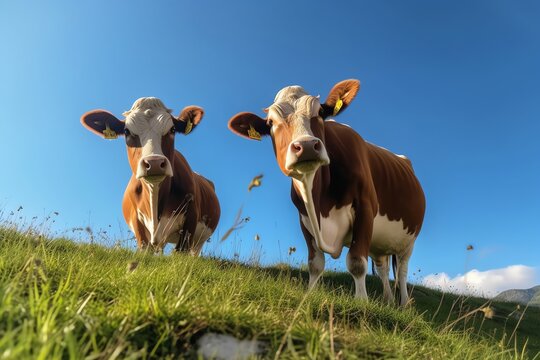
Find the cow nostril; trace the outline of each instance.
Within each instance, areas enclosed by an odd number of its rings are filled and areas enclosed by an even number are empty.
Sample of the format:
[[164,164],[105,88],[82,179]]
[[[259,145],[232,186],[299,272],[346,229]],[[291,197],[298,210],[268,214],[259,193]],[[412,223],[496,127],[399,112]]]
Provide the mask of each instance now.
[[299,152],[301,152],[303,148],[302,149],[302,145],[298,142],[296,142],[292,144],[292,147],[294,151],[298,153]]
[[161,168],[164,169],[166,164],[165,165],[165,161],[162,161],[160,165]]
[[149,170],[151,169],[151,165],[150,162],[149,162],[145,160],[143,163],[144,163],[146,169]]
[[318,152],[320,151],[322,146],[320,141],[316,141],[314,145],[314,150]]

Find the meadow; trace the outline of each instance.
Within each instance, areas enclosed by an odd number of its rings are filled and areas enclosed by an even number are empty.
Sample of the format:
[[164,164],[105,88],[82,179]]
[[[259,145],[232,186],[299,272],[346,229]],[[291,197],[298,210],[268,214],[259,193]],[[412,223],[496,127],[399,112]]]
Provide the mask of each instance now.
[[0,229],[0,359],[100,359],[199,358],[198,341],[207,333],[228,334],[239,339],[259,340],[260,358],[359,359],[540,359],[540,308],[517,309],[515,304],[492,303],[482,298],[456,296],[411,284],[413,302],[405,308],[386,305],[378,300],[382,292],[380,281],[374,276],[367,277],[370,302],[354,300],[352,278],[346,273],[327,271],[315,291],[307,292],[307,270],[283,264],[267,268],[218,258],[195,258],[183,254],[157,255],[129,250],[124,247],[85,243],[63,238],[50,238],[32,229],[5,223]]

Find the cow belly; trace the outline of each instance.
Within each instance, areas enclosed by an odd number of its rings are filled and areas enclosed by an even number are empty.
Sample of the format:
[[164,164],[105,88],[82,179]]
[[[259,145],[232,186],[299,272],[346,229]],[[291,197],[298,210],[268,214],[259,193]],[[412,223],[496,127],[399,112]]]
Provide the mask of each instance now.
[[[350,246],[352,235],[352,222],[354,218],[354,210],[351,205],[350,205],[339,208],[332,208],[328,217],[320,216],[320,226],[321,240],[326,251],[324,251],[334,258],[338,258],[342,252],[343,246]],[[314,233],[307,216],[301,215],[301,221],[308,231],[313,235]]]
[[402,220],[392,221],[385,215],[383,216],[378,213],[374,220],[373,229],[373,233],[370,248],[370,255],[379,256],[405,253],[407,251],[412,247],[416,238],[414,234],[407,233]]

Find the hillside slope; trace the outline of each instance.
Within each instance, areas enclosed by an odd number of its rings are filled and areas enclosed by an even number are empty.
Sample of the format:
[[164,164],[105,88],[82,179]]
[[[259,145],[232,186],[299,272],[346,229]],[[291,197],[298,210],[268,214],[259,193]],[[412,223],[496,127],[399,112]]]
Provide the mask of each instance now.
[[504,291],[497,295],[494,299],[495,301],[506,302],[511,302],[525,305],[536,306],[540,306],[540,285],[527,289],[513,289]]
[[[133,252],[125,249],[73,243],[67,240],[50,240],[0,227],[0,355],[3,359],[112,358],[192,358],[197,356],[198,342],[208,333],[228,334],[240,339],[258,339],[263,345],[263,358],[274,358],[277,352],[281,358],[376,358],[497,359],[520,358],[525,340],[529,339],[527,356],[532,358],[540,349],[538,319],[540,311],[533,310],[520,320],[512,315],[512,304],[496,304],[497,316],[487,320],[479,309],[484,305],[485,299],[464,299],[423,288],[413,289],[414,305],[405,309],[383,305],[376,301],[365,302],[352,299],[352,281],[346,273],[328,273],[315,291],[306,295],[307,272],[287,267],[259,268],[217,259],[195,258],[183,255],[161,256]],[[371,297],[381,295],[380,282],[371,276],[367,281]]]

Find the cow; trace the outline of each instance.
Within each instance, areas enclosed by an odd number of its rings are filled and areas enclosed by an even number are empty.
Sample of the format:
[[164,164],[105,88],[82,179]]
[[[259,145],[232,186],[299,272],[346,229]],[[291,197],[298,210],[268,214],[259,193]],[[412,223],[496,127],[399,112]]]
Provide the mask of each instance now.
[[367,142],[351,127],[326,118],[338,115],[346,109],[355,97],[360,88],[359,80],[350,79],[337,83],[330,92],[325,102],[321,104],[319,96],[310,96],[301,86],[288,86],[278,92],[272,105],[265,109],[266,117],[262,118],[255,114],[247,112],[238,113],[229,120],[228,127],[234,133],[245,138],[259,140],[264,136],[270,135],[278,165],[282,172],[292,179],[291,192],[292,201],[299,213],[300,226],[308,247],[309,289],[313,288],[324,270],[325,253],[336,259],[340,256],[344,247],[349,247],[345,263],[355,282],[355,298],[368,299],[365,283],[368,255],[372,258],[383,284],[383,299],[391,304],[394,300],[389,281],[390,257],[396,260],[396,281],[400,289],[400,305],[408,303],[408,296],[406,284],[409,258],[422,225],[425,209],[425,199],[423,191],[415,175],[409,159]]
[[175,244],[175,251],[183,251],[198,256],[204,243],[212,234],[217,226],[220,215],[220,207],[213,183],[192,170],[184,156],[174,148],[175,133],[188,135],[198,126],[204,114],[203,109],[197,106],[186,106],[177,118],[171,115],[171,110],[166,107],[160,99],[153,97],[144,97],[135,101],[130,110],[123,113],[125,120],[120,120],[111,113],[104,110],[95,110],[85,113],[81,118],[82,125],[92,132],[107,139],[113,139],[121,135],[125,137],[128,159],[132,174],[124,194],[122,208],[125,221],[135,235],[139,249],[149,249],[160,253],[168,242]]

